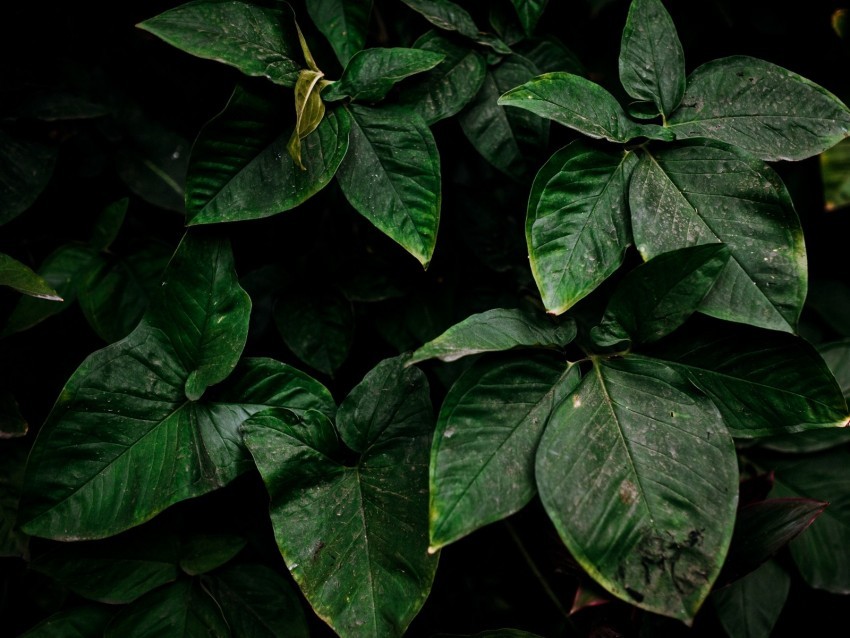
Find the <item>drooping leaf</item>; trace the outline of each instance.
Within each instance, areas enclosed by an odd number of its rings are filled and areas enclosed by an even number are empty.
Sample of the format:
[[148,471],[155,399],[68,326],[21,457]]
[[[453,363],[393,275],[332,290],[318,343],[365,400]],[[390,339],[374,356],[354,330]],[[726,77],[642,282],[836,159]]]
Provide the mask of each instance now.
[[246,546],[247,542],[245,538],[236,534],[222,533],[197,534],[191,537],[183,544],[179,561],[180,568],[189,575],[197,575],[209,572],[225,564],[233,558]]
[[682,378],[660,361],[623,359],[597,362],[570,399],[556,406],[537,451],[536,476],[542,502],[571,553],[599,584],[616,596],[644,609],[690,622],[707,595],[720,570],[732,534],[737,498],[737,459],[732,441],[714,407],[696,394]]
[[531,35],[535,28],[549,0],[511,0],[526,34]]
[[414,83],[406,88],[400,97],[400,102],[416,111],[430,125],[457,114],[477,95],[485,79],[487,68],[484,58],[474,50],[462,47],[443,37],[434,31],[429,31],[414,43],[414,47],[445,56],[443,60],[429,72],[416,79]]
[[732,147],[715,143],[693,143],[643,154],[631,180],[629,199],[635,244],[644,259],[687,246],[723,242],[732,255],[711,291],[700,306],[701,312],[720,318],[793,333],[805,298],[807,285],[806,253],[800,224],[785,186],[771,168]]
[[0,253],[0,286],[7,286],[23,294],[36,298],[62,302],[62,298],[44,279],[24,264],[4,253]]
[[24,438],[10,441],[2,441],[0,448],[0,557],[14,556],[23,557],[27,552],[29,537],[18,528],[18,512],[20,496],[24,478],[24,474],[30,445]]
[[0,390],[0,439],[6,439],[23,437],[27,434],[29,427],[27,422],[24,418],[14,397],[8,390]]
[[319,126],[325,114],[325,106],[320,94],[322,86],[323,72],[306,69],[300,72],[294,88],[296,123],[287,145],[287,150],[291,159],[303,171],[308,170],[302,160],[301,145],[303,140]]
[[0,225],[7,223],[28,209],[47,185],[52,175],[58,154],[57,148],[14,136],[0,129]]
[[528,80],[538,72],[535,66],[525,58],[516,54],[505,58],[497,65],[488,70],[481,88],[474,99],[459,116],[459,122],[465,135],[480,154],[494,166],[511,177],[518,178],[529,176],[534,165],[533,155],[545,148],[548,140],[549,123],[531,112],[513,109],[506,109],[498,104],[499,96],[510,88]]
[[314,23],[330,43],[341,65],[345,67],[354,54],[363,48],[366,38],[369,19],[372,7],[372,0],[313,0],[305,4],[307,10]]
[[791,586],[791,577],[778,563],[771,561],[738,581],[713,593],[711,598],[721,623],[729,638],[769,638],[784,606]]
[[763,60],[744,56],[734,56],[711,61],[697,68],[688,78],[686,91],[680,107],[669,119],[670,127],[678,139],[709,138],[737,146],[766,161],[787,160],[801,160],[826,150],[850,134],[850,110],[830,92],[792,72]]
[[557,322],[530,309],[495,309],[471,315],[415,351],[408,361],[410,364],[434,358],[449,362],[467,356],[484,352],[495,352],[520,347],[549,347],[562,348],[572,341],[576,334],[576,326],[573,320]]
[[622,84],[631,97],[643,101],[654,102],[658,110],[666,119],[681,103],[686,84],[684,54],[673,21],[660,0],[633,0],[622,36],[619,63],[619,71]]
[[511,50],[503,41],[494,35],[485,33],[479,30],[471,16],[464,8],[457,4],[448,0],[401,0],[409,7],[420,14],[432,24],[445,31],[455,31],[461,35],[493,49],[498,54],[510,54]]
[[819,156],[824,194],[825,207],[828,212],[850,205],[850,140],[845,139],[823,153]]
[[389,110],[351,105],[351,128],[349,150],[337,173],[339,184],[347,200],[362,215],[411,254],[425,267],[429,265],[435,246],[440,214],[441,194],[440,160],[436,143],[427,125],[417,113],[404,110]]
[[444,402],[439,416],[431,450],[430,481],[430,543],[432,549],[437,549],[454,541],[489,523],[502,519],[524,507],[535,494],[534,463],[536,449],[553,409],[573,392],[581,379],[577,367],[569,368],[562,362],[547,355],[523,358],[483,359],[475,363],[452,387]]
[[286,147],[290,132],[281,132],[276,124],[279,119],[277,105],[238,86],[225,110],[203,129],[192,150],[187,178],[186,207],[190,225],[261,218],[294,208],[322,189],[334,175],[347,151],[350,122],[347,112],[343,108],[329,111],[316,130],[302,141],[301,156],[307,171],[301,171],[288,154]]
[[203,582],[220,606],[234,638],[278,638],[284,636],[294,638],[308,638],[309,634],[302,608],[289,582],[265,565],[245,564],[232,566],[205,578]]
[[113,618],[104,632],[104,638],[193,638],[201,636],[220,637],[230,636],[229,628],[216,601],[196,582],[181,580],[168,586],[155,590],[126,607]]
[[361,51],[355,54],[344,70],[340,80],[330,85],[323,93],[323,98],[328,101],[339,100],[347,97],[354,101],[377,102],[383,99],[396,83],[410,76],[430,70],[442,62],[444,58],[442,54],[418,48],[375,48]]
[[708,294],[729,258],[729,250],[723,244],[708,244],[664,253],[653,258],[627,275],[615,290],[608,303],[601,323],[591,332],[594,343],[601,346],[612,346],[624,341],[632,340],[645,343],[655,341],[669,334],[684,323],[697,309],[704,297]]
[[414,367],[405,369],[402,357],[381,362],[341,404],[337,420],[341,441],[360,457],[353,467],[339,463],[337,436],[330,421],[317,412],[307,412],[299,420],[292,412],[268,411],[250,418],[243,428],[245,439],[271,495],[271,516],[278,544],[290,571],[315,610],[341,636],[400,636],[418,611],[428,594],[436,567],[436,557],[427,555],[427,463],[432,420],[426,377]]
[[526,236],[532,272],[547,311],[554,314],[561,314],[594,289],[620,266],[630,241],[629,224],[626,205],[627,189],[631,173],[638,161],[633,153],[604,152],[575,142],[558,151],[541,169],[534,180],[529,201],[526,222]]
[[155,35],[169,44],[198,57],[215,60],[233,66],[246,75],[265,77],[275,83],[290,86],[294,85],[301,66],[301,59],[293,14],[287,5],[281,4],[279,8],[269,8],[234,0],[195,0],[142,22],[137,26]]
[[651,353],[653,357],[661,358],[688,378],[711,398],[721,413],[727,426],[735,437],[747,438],[812,429],[838,427],[848,422],[847,406],[830,372],[816,351],[802,339],[785,334],[746,327],[739,327],[721,332],[715,330],[683,330],[662,342]]
[[113,608],[91,605],[84,605],[57,612],[23,634],[19,638],[93,638],[102,636],[105,629],[115,612]]
[[125,197],[110,204],[104,207],[95,224],[92,233],[92,237],[89,243],[96,251],[103,251],[108,249],[116,238],[124,221],[129,204],[129,198]]

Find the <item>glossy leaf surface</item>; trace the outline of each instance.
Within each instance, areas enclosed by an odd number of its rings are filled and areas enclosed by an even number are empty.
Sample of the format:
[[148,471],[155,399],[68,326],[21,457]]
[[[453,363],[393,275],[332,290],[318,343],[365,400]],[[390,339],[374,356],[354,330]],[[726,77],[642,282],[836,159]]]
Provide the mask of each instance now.
[[7,286],[21,293],[29,296],[52,301],[62,301],[62,299],[54,289],[40,276],[24,264],[6,254],[0,253],[0,286]]
[[362,49],[366,39],[367,31],[372,5],[372,0],[312,0],[306,3],[307,10],[314,23],[330,43],[341,65],[345,67],[353,55]]
[[410,76],[427,71],[435,67],[444,59],[441,54],[423,49],[391,48],[375,48],[357,52],[345,68],[340,79],[331,85],[323,92],[322,97],[329,101],[338,100],[347,97],[354,101],[375,102],[382,100],[396,83]]
[[729,638],[769,638],[788,597],[791,585],[791,579],[788,573],[776,562],[771,561],[764,564],[761,568],[730,585],[713,593],[712,600],[721,623]]
[[47,185],[52,175],[58,154],[56,148],[14,136],[0,130],[0,225],[7,223],[28,209]]

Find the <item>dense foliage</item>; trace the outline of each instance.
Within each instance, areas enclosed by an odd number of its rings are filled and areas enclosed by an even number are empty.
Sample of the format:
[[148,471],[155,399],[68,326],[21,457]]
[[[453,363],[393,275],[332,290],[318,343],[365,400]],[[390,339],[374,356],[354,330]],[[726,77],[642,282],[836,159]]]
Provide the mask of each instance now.
[[800,614],[836,615],[850,589],[850,287],[842,253],[850,199],[850,117],[844,11],[827,3],[783,10],[761,2],[357,0],[194,0],[188,3],[133,3],[107,9],[62,7],[46,28],[40,6],[17,7],[5,25],[0,102],[0,275],[2,378],[0,382],[0,611],[9,632],[29,636],[423,636],[796,635]]

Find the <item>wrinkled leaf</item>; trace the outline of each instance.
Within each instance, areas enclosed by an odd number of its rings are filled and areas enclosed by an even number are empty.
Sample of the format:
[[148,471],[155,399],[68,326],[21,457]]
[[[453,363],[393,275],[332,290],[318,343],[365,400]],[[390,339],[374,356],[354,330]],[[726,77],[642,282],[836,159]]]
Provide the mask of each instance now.
[[597,362],[570,399],[556,406],[538,448],[536,471],[538,487],[543,504],[571,553],[596,581],[614,595],[644,609],[690,622],[707,595],[721,568],[734,526],[738,476],[734,445],[715,409],[665,364],[656,361],[623,359]]
[[711,61],[697,68],[688,78],[687,88],[680,107],[669,120],[670,127],[678,139],[705,137],[735,145],[766,161],[806,159],[831,147],[850,134],[850,110],[830,92],[798,75],[766,61],[744,56],[734,56]]
[[754,572],[724,588],[712,593],[712,601],[721,623],[729,638],[769,638],[783,608],[791,587],[791,579],[787,572],[775,562],[770,561]]
[[511,0],[526,34],[529,35],[533,32],[549,0]]
[[0,253],[0,286],[6,286],[31,297],[60,302],[64,299],[40,276],[34,272],[29,267],[6,254]]
[[323,73],[311,70],[301,70],[295,85],[294,95],[295,99],[296,123],[287,145],[289,156],[302,171],[308,170],[302,160],[301,145],[303,140],[319,126],[325,114],[325,106],[320,94],[322,83]]
[[535,494],[534,463],[536,449],[553,409],[573,392],[581,379],[577,367],[567,368],[563,361],[543,356],[534,356],[523,359],[482,359],[475,363],[452,387],[444,402],[439,416],[431,450],[430,481],[430,543],[432,549],[437,549],[462,537],[485,525],[509,516],[524,507]]
[[532,272],[547,311],[553,314],[561,314],[594,289],[620,266],[630,239],[626,202],[626,194],[630,175],[637,161],[634,153],[604,152],[575,142],[558,151],[541,169],[534,180],[529,201],[526,222],[526,236]]
[[114,609],[101,606],[85,605],[83,606],[75,607],[56,613],[23,634],[19,638],[94,638],[102,636],[105,628],[114,614]]
[[427,268],[434,250],[440,214],[441,194],[441,182],[439,153],[433,137],[425,122],[416,113],[402,110],[385,110],[351,105],[351,128],[349,150],[337,173],[339,184],[347,200],[362,215],[384,233],[399,244]]
[[340,80],[330,85],[323,93],[323,98],[328,101],[338,100],[347,97],[354,101],[375,102],[382,100],[396,83],[410,76],[430,70],[439,64],[444,58],[443,54],[416,48],[373,48],[356,53],[344,70]]
[[307,10],[314,23],[330,43],[341,65],[345,67],[353,55],[363,48],[366,38],[369,19],[372,7],[372,0],[312,0],[306,3]]
[[123,224],[129,204],[129,198],[125,197],[108,205],[103,209],[96,222],[92,232],[92,237],[89,243],[96,251],[104,251],[108,249],[116,238]]
[[825,206],[826,210],[830,211],[850,205],[850,140],[845,139],[823,153],[819,156],[824,194]]
[[245,537],[235,534],[217,533],[219,534],[198,534],[193,536],[183,545],[179,562],[180,568],[189,575],[197,575],[209,572],[225,564],[237,555],[246,545]]
[[723,242],[732,255],[711,291],[700,306],[701,312],[720,318],[793,333],[806,296],[807,280],[806,253],[801,226],[786,188],[776,173],[767,166],[732,147],[715,143],[694,143],[644,154],[632,176],[629,196],[635,245],[645,260],[662,253],[688,246]]
[[58,154],[57,148],[17,137],[0,130],[0,225],[7,223],[28,209],[47,185],[52,175]]
[[454,31],[478,43],[490,47],[498,54],[511,54],[510,48],[497,37],[480,31],[469,13],[459,5],[448,0],[401,0],[409,7],[420,14],[432,24],[443,30]]

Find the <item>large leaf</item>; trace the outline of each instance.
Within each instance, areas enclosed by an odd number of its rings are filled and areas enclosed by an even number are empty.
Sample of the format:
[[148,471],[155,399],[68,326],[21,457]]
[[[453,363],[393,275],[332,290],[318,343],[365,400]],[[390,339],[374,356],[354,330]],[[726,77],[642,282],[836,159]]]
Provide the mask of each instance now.
[[22,138],[14,137],[0,129],[0,225],[7,223],[29,208],[47,185],[52,175],[58,154],[56,148]]
[[815,350],[802,339],[780,333],[749,328],[727,329],[721,333],[711,326],[702,330],[688,330],[662,342],[652,355],[663,359],[687,377],[712,399],[735,437],[747,438],[846,425],[848,421],[847,406],[829,370]]
[[626,359],[597,362],[570,399],[556,406],[538,449],[536,470],[538,487],[543,504],[570,552],[596,581],[614,595],[640,607],[689,622],[702,604],[719,572],[732,534],[737,498],[737,459],[732,441],[713,405],[698,396],[681,377],[660,361]]
[[549,126],[547,121],[528,111],[504,108],[498,104],[499,96],[507,90],[528,80],[539,72],[531,62],[519,55],[512,55],[505,58],[497,65],[488,70],[482,86],[475,98],[460,115],[459,122],[465,135],[482,156],[495,167],[512,177],[521,179],[529,175],[535,163],[529,158],[547,146]]
[[323,91],[322,97],[329,101],[342,99],[346,97],[356,101],[375,102],[382,100],[389,92],[395,84],[407,77],[430,70],[439,64],[445,58],[442,54],[418,48],[375,48],[357,52],[346,66],[340,79]]
[[414,47],[440,54],[444,56],[443,60],[431,71],[417,79],[405,89],[400,98],[402,104],[409,106],[422,116],[429,126],[439,121],[455,115],[477,95],[485,79],[487,67],[484,57],[472,49],[462,47],[443,37],[434,31],[430,31],[414,42]]
[[535,494],[534,461],[538,443],[554,408],[572,393],[581,379],[577,367],[566,368],[564,362],[545,356],[478,360],[453,386],[445,400],[439,416],[431,451],[430,480],[430,541],[432,549],[438,549],[489,523],[502,519],[524,507]]
[[791,579],[787,572],[775,562],[770,561],[754,572],[728,586],[713,593],[712,601],[725,631],[730,638],[769,638],[783,608],[791,586]]
[[619,63],[620,80],[630,96],[638,100],[654,102],[660,114],[667,117],[678,107],[682,99],[686,85],[684,54],[673,22],[660,0],[633,0],[622,36]]
[[21,638],[92,638],[102,636],[105,628],[114,614],[114,610],[103,606],[86,605],[68,609],[56,613],[21,635]]
[[678,139],[705,137],[735,145],[767,161],[803,159],[821,152],[834,145],[850,134],[850,110],[830,92],[798,75],[768,62],[744,56],[734,56],[711,61],[697,68],[688,79],[687,88],[680,107],[669,120],[670,127]]
[[62,297],[40,276],[27,266],[6,254],[0,252],[0,286],[6,286],[32,297],[53,301],[62,301]]
[[359,457],[353,467],[340,464],[337,435],[330,421],[317,412],[306,412],[300,420],[290,411],[266,411],[249,419],[243,428],[245,439],[271,495],[271,515],[276,537],[287,566],[316,612],[341,636],[400,636],[426,599],[436,568],[436,557],[428,556],[427,505],[427,463],[432,420],[426,377],[414,367],[405,369],[403,358],[386,360],[368,374],[339,407],[338,421],[340,439]]
[[359,106],[350,106],[351,128],[349,150],[337,173],[339,183],[346,198],[359,213],[415,257],[425,268],[429,264],[435,247],[440,214],[441,184],[439,153],[433,136],[422,118],[413,112],[401,110],[383,110]]
[[805,298],[807,285],[806,253],[800,224],[785,186],[772,169],[732,147],[715,143],[692,143],[678,147],[644,154],[632,177],[629,196],[635,245],[645,260],[674,249],[709,243],[725,242],[732,257],[700,307],[701,312],[720,318],[793,333]]
[[549,0],[511,0],[526,34],[529,35],[533,32]]
[[593,342],[601,346],[612,346],[625,341],[652,342],[666,336],[684,323],[694,312],[711,289],[729,258],[729,251],[721,244],[708,244],[665,253],[653,258],[630,273],[622,280],[608,302],[601,324],[592,330]]
[[344,109],[330,110],[315,131],[304,139],[301,145],[301,158],[306,170],[301,170],[287,152],[287,141],[291,132],[283,132],[276,126],[279,116],[276,104],[238,87],[224,111],[203,129],[192,150],[186,184],[186,207],[190,225],[261,218],[297,207],[324,187],[334,175],[348,149],[349,117]]
[[308,638],[309,634],[301,605],[289,582],[270,568],[263,565],[246,564],[233,566],[205,578],[203,582],[220,606],[234,638]]
[[454,31],[476,42],[492,48],[497,54],[511,54],[510,48],[497,37],[480,31],[471,16],[463,7],[449,0],[401,0],[408,6],[419,13],[431,23],[439,28],[449,31]]
[[283,9],[262,7],[235,0],[195,0],[142,22],[137,26],[155,35],[171,45],[198,57],[215,60],[235,67],[247,75],[264,77],[278,84],[293,86],[301,66],[301,58],[293,14],[286,4]]
[[790,544],[791,554],[804,580],[812,587],[840,594],[850,593],[850,546],[847,541],[850,536],[850,454],[846,446],[824,454],[782,463],[776,468],[774,488],[771,497],[801,497],[830,502],[825,511],[801,536]]
[[556,153],[540,170],[534,182],[529,200],[526,222],[526,236],[532,272],[548,313],[561,314],[593,290],[619,267],[630,240],[629,224],[626,205],[626,194],[630,175],[637,161],[634,153],[605,152],[574,142]]
[[341,65],[345,67],[353,55],[363,48],[366,38],[369,19],[372,7],[372,0],[312,0],[306,3],[307,10],[315,25],[329,41]]
[[561,348],[565,346],[575,338],[576,326],[573,320],[558,322],[529,309],[505,309],[499,308],[471,315],[415,351],[408,361],[409,364],[434,358],[449,362],[467,356],[480,353],[508,350],[519,347],[531,347],[535,346]]

